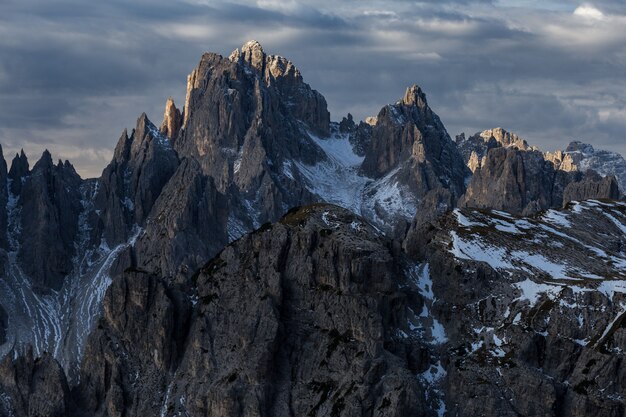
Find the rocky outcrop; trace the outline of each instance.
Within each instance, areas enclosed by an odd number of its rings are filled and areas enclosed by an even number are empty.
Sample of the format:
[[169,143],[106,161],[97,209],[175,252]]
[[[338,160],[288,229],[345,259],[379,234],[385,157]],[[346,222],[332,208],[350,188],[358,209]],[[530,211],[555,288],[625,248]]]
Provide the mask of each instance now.
[[[375,229],[345,210],[325,204],[292,210],[278,224],[268,225],[230,245],[201,269],[194,278],[191,298],[186,297],[184,288],[173,286],[141,271],[129,271],[110,287],[104,305],[104,316],[91,338],[82,367],[81,384],[74,392],[81,415],[174,415],[181,413],[196,416],[382,415],[399,416],[408,414],[429,415],[426,399],[415,372],[427,366],[428,351],[396,338],[397,320],[405,315],[406,296],[399,294],[399,265]],[[413,294],[411,302],[419,302],[419,295]]]
[[473,172],[480,167],[489,150],[498,147],[510,147],[522,150],[536,150],[536,148],[529,146],[527,142],[515,134],[498,127],[499,128],[490,129],[477,133],[470,137],[466,138],[464,133],[456,137],[456,144],[468,168]]
[[81,179],[69,162],[54,164],[49,152],[45,151],[23,182],[18,202],[19,206],[20,235],[17,237],[19,244],[18,260],[23,270],[35,286],[46,289],[50,288],[59,290],[65,278],[72,270],[72,258],[75,252],[74,244],[78,231],[78,217],[82,208],[81,203],[80,187]]
[[[227,197],[218,192],[211,178],[203,175],[199,163],[192,159],[184,159],[175,173],[165,186],[155,204],[145,226],[145,231],[138,239],[134,248],[136,267],[153,272],[163,277],[188,277],[226,245],[229,241],[228,229],[229,221]],[[250,222],[246,227],[253,228]]]
[[[199,162],[205,175],[212,178],[218,191],[229,196],[231,207],[249,207],[245,217],[253,217],[257,226],[269,220],[276,220],[290,207],[315,200],[298,179],[285,175],[285,167],[294,162],[313,164],[324,159],[324,154],[308,135],[308,130],[314,130],[310,120],[294,110],[308,107],[307,100],[319,101],[315,92],[302,82],[299,72],[276,57],[267,57],[259,46],[248,44],[238,53],[234,53],[229,60],[217,54],[204,54],[198,67],[189,75],[183,132],[174,144],[180,156],[194,159]],[[326,122],[325,130],[330,129]]]
[[[573,204],[570,210],[550,211],[531,218],[523,218],[481,210],[456,210],[430,224],[412,229],[405,242],[405,249],[419,262],[428,262],[433,292],[436,301],[432,310],[437,312],[448,338],[446,353],[441,359],[446,371],[445,396],[447,415],[472,416],[566,415],[577,416],[610,416],[623,414],[626,404],[622,394],[626,388],[622,353],[626,345],[626,331],[623,326],[626,291],[621,249],[626,219],[622,203],[588,203]],[[603,230],[603,239],[597,240],[597,230]]]
[[342,119],[338,126],[338,131],[342,134],[348,135],[349,140],[352,146],[354,153],[363,158],[370,144],[372,135],[372,126],[362,121],[357,124],[354,121],[353,117],[350,113]]
[[572,168],[583,172],[589,170],[593,170],[603,176],[607,176],[614,175],[623,193],[626,188],[626,161],[619,153],[605,150],[597,150],[591,145],[576,141],[572,141],[567,147],[564,152],[565,157],[569,159]]
[[7,230],[8,232],[8,216],[7,209],[9,194],[9,187],[7,165],[3,155],[2,147],[0,145],[0,248],[8,249]]
[[[112,161],[99,179],[81,180],[68,162],[54,165],[47,152],[31,171],[25,154],[17,155],[8,174],[0,164],[0,229],[7,228],[6,248],[0,239],[0,262],[4,272],[0,288],[0,353],[7,356],[0,368],[0,415],[23,416],[286,416],[523,415],[619,415],[623,410],[624,295],[626,278],[623,231],[626,226],[624,204],[605,201],[619,196],[615,179],[580,170],[574,150],[543,155],[504,129],[492,129],[454,144],[418,86],[410,87],[398,103],[384,107],[376,117],[357,124],[350,114],[339,123],[329,123],[325,99],[305,83],[296,67],[285,58],[267,55],[257,42],[249,42],[228,58],[206,53],[189,77],[185,107],[181,113],[170,98],[159,130],[143,114],[131,134],[122,133]],[[58,364],[46,351],[52,351],[68,372],[72,393]],[[327,204],[300,205],[316,201],[334,201],[361,215]],[[490,208],[533,215],[519,218]],[[465,193],[469,173],[465,161],[475,172]],[[30,342],[40,359],[25,350]],[[543,210],[566,205],[570,211]]]
[[11,167],[8,173],[8,177],[11,181],[11,185],[10,190],[14,195],[18,195],[21,193],[22,179],[26,177],[29,173],[29,165],[27,157],[22,149],[19,155],[17,153],[12,161]]
[[243,45],[240,49],[235,50],[228,58],[232,61],[242,64],[258,73],[264,80],[265,84],[275,87],[279,91],[282,100],[293,117],[303,122],[316,134],[324,137],[330,135],[330,116],[325,98],[318,92],[305,83],[300,72],[293,63],[281,56],[266,54],[259,42],[252,40]]
[[173,141],[176,139],[182,126],[184,116],[181,113],[179,109],[177,109],[173,100],[170,96],[167,101],[163,121],[159,130],[160,133],[168,138]]
[[[361,168],[362,173],[373,178],[379,178],[387,176],[393,177],[393,182],[407,186],[418,201],[429,201],[434,200],[428,194],[442,195],[445,190],[456,199],[462,195],[465,189],[464,180],[469,173],[455,145],[450,138],[439,118],[429,107],[425,95],[420,88],[414,85],[406,90],[405,96],[398,103],[384,107],[377,116],[376,124],[372,130],[372,137]],[[438,207],[422,206],[423,210],[436,210]]]
[[556,169],[570,172],[579,170],[571,155],[562,151],[558,150],[554,152],[544,152],[544,158],[549,161],[552,162]]
[[110,245],[126,241],[132,233],[134,227],[143,225],[163,188],[178,166],[178,158],[169,139],[161,134],[144,113],[138,119],[136,127],[130,136],[124,131],[117,144],[112,162],[103,170],[95,200],[96,209],[100,211],[100,231]]
[[8,317],[4,309],[0,304],[0,345],[2,345],[7,341],[6,334],[7,324]]
[[50,354],[45,354],[39,358],[34,358],[31,350],[26,355],[19,357],[14,361],[8,356],[0,363],[0,415],[6,416],[33,417],[67,417],[70,406],[70,394],[63,370]]
[[602,177],[593,171],[588,171],[584,179],[578,182],[571,183],[566,186],[563,193],[563,204],[565,205],[572,201],[581,201],[589,199],[601,199],[618,200],[621,196],[616,178],[613,176]]
[[[595,186],[595,180],[588,179],[586,183],[577,185],[572,183],[577,183],[585,178],[585,174],[578,172],[568,172],[556,169],[553,163],[546,160],[540,151],[522,151],[512,148],[497,147],[489,150],[480,168],[475,171],[465,194],[458,202],[459,206],[502,210],[511,213],[528,215],[545,209],[561,207],[570,198],[583,195],[587,198],[605,198],[610,194],[610,185],[604,184],[608,187]],[[566,199],[564,194],[567,187],[570,187]]]

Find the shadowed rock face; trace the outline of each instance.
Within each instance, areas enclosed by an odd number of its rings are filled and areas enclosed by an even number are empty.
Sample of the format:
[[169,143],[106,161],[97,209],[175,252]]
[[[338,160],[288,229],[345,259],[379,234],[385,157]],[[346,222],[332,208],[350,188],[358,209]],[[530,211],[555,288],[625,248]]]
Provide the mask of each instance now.
[[28,160],[23,150],[22,150],[20,154],[15,156],[12,162],[10,170],[8,174],[8,178],[12,181],[11,187],[11,192],[16,195],[20,195],[22,183],[21,179],[28,175],[29,171],[29,165]]
[[614,175],[622,191],[626,189],[626,161],[619,153],[603,150],[597,150],[591,145],[576,141],[569,144],[563,153],[565,158],[570,162],[571,169],[575,169],[583,172],[590,169],[595,171],[604,176]]
[[404,97],[398,103],[384,107],[378,114],[361,169],[362,173],[374,178],[389,176],[395,182],[407,186],[418,201],[416,210],[437,213],[453,206],[456,199],[464,193],[465,187],[464,182],[469,173],[458,150],[450,138],[439,118],[428,106],[425,95],[420,88],[415,85],[407,89]]
[[70,394],[63,370],[50,354],[45,353],[42,357],[34,359],[31,351],[13,361],[7,356],[0,364],[0,415],[7,416],[23,416],[34,417],[38,416],[55,417],[63,417],[68,415],[69,409]]
[[129,137],[124,130],[115,150],[113,160],[105,169],[100,180],[94,203],[100,212],[100,228],[108,244],[115,244],[128,240],[135,225],[142,226],[149,214],[162,189],[178,167],[178,158],[168,138],[162,135],[144,114],[137,120],[137,125]]
[[226,226],[228,222],[227,198],[218,192],[212,179],[203,175],[199,163],[192,159],[184,159],[157,199],[145,227],[145,232],[138,238],[134,250],[137,267],[154,272],[164,276],[182,276],[187,277],[195,271],[228,243],[229,239]]
[[[626,211],[623,202],[592,202],[570,204],[566,210],[552,210],[526,219],[488,210],[458,209],[431,224],[419,226],[410,231],[403,245],[410,255],[429,264],[433,292],[437,300],[435,309],[448,337],[446,353],[442,359],[447,371],[445,395],[448,415],[471,416],[517,416],[521,415],[622,416],[626,406],[623,395],[626,389],[626,370],[623,366],[623,351],[626,346],[625,310],[626,298],[626,271],[622,265]],[[602,230],[602,238],[598,239],[598,230]]]
[[[463,191],[463,183],[466,173],[461,157],[437,115],[433,113],[427,103],[425,95],[419,87],[415,85],[407,89],[404,96],[398,103],[384,107],[379,113],[372,134],[372,139],[361,168],[364,173],[375,178],[383,176],[410,159],[415,165],[420,164],[434,171],[437,175],[446,177],[449,182],[448,187],[452,189],[456,195],[461,195]],[[427,189],[429,184],[422,184]],[[416,178],[416,183],[422,182]]]
[[7,234],[8,220],[7,207],[9,194],[7,165],[2,152],[2,148],[0,145],[0,248],[8,249]]
[[45,151],[30,173],[23,180],[18,201],[19,209],[20,234],[17,238],[19,243],[18,259],[24,272],[33,280],[33,284],[43,289],[51,288],[57,290],[61,287],[64,279],[72,270],[71,260],[75,250],[74,245],[78,231],[78,218],[81,208],[79,191],[81,180],[69,162],[54,165],[49,152]]
[[7,339],[6,338],[6,334],[7,322],[8,318],[5,310],[0,305],[0,345],[5,343]]
[[[594,151],[592,147],[575,142],[569,146],[565,152],[561,151],[543,153],[516,135],[501,128],[494,128],[467,138],[463,134],[458,136],[456,143],[467,165],[474,174],[465,194],[459,201],[459,206],[498,209],[520,214],[530,214],[550,208],[557,208],[571,201],[596,198],[603,199],[616,199],[620,197],[616,179],[609,176],[604,179],[594,172],[587,169],[593,164],[608,173],[606,166],[620,166],[617,159],[601,154],[604,159],[592,157]],[[599,160],[605,161],[604,166]],[[621,172],[618,168],[615,172]]]
[[582,201],[590,199],[605,199],[616,200],[620,198],[620,193],[618,183],[614,176],[601,177],[600,175],[590,170],[581,181],[568,184],[564,190],[563,195],[563,201],[564,205],[572,201]]
[[406,314],[406,304],[420,303],[419,296],[398,293],[403,274],[383,238],[360,218],[334,206],[316,205],[292,211],[278,223],[266,226],[228,246],[194,276],[191,288],[172,286],[154,276],[138,271],[130,271],[111,285],[104,303],[104,317],[90,339],[81,372],[81,383],[75,391],[79,415],[172,415],[179,412],[195,416],[390,415],[429,415],[419,379],[413,373],[426,365],[427,349],[396,338],[397,321]]
[[245,65],[255,71],[264,80],[265,84],[276,88],[289,111],[295,118],[304,122],[315,134],[325,137],[330,134],[330,116],[325,98],[318,92],[305,83],[300,72],[293,63],[283,57],[275,55],[267,55],[260,44],[256,41],[250,41],[243,45],[241,49],[237,49],[230,55],[229,60]]
[[610,178],[603,180],[595,173],[569,172],[556,169],[552,161],[547,161],[540,151],[521,151],[517,149],[498,147],[489,150],[481,166],[475,171],[465,194],[459,201],[459,207],[488,208],[507,211],[511,213],[527,215],[551,208],[558,208],[570,201],[591,198],[604,198],[611,199],[619,197],[619,190],[615,188],[615,180]]

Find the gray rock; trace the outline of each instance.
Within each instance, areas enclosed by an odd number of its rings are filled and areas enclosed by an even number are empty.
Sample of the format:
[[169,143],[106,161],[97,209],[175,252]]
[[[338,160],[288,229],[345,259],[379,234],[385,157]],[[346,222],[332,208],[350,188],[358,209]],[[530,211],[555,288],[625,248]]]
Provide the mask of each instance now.
[[[188,277],[226,245],[229,240],[227,227],[228,223],[228,199],[217,191],[212,179],[203,175],[199,164],[194,159],[184,159],[172,177],[165,186],[155,204],[145,226],[145,232],[139,237],[134,248],[136,263],[139,268],[156,273],[163,277]],[[246,225],[252,229],[251,224]]]
[[0,364],[0,415],[8,416],[41,417],[64,417],[68,415],[70,403],[70,394],[63,370],[59,364],[47,353],[40,358],[33,359],[32,351],[14,361],[8,356]]
[[[624,312],[620,306],[626,296],[622,290],[604,290],[620,284],[626,276],[626,271],[618,266],[623,245],[624,207],[621,203],[589,203],[572,204],[566,211],[550,211],[527,219],[483,210],[461,209],[411,230],[404,243],[405,250],[419,262],[428,262],[438,315],[448,338],[448,348],[441,362],[446,363],[447,381],[444,397],[449,415],[472,416],[565,415],[619,416],[625,408],[624,368],[620,366],[626,341],[626,331],[615,323],[623,322]],[[603,239],[597,240],[597,230],[603,230]]]
[[7,207],[9,195],[8,179],[7,165],[2,152],[2,148],[0,145],[0,248],[8,249],[7,231],[8,221]]
[[6,336],[7,323],[8,317],[4,309],[0,304],[0,345],[4,344],[7,341]]
[[465,178],[470,174],[457,148],[450,138],[439,118],[428,106],[425,95],[419,87],[414,85],[406,90],[405,96],[398,103],[384,107],[377,116],[376,124],[373,128],[371,141],[361,168],[362,173],[374,178],[388,176],[393,177],[393,182],[405,185],[420,203],[422,209],[437,211],[438,207],[425,206],[427,202],[439,199],[426,196],[430,193],[441,196],[445,188],[453,197],[453,202],[465,192]]
[[72,258],[75,252],[74,244],[78,231],[78,217],[82,207],[80,203],[81,196],[79,191],[81,179],[69,162],[54,165],[49,152],[45,151],[28,176],[24,177],[19,196],[20,226],[18,260],[25,274],[30,278],[33,285],[43,290],[51,288],[56,290],[60,289],[65,278],[72,270]]
[[178,157],[169,139],[161,134],[144,113],[138,119],[136,128],[129,137],[124,130],[115,150],[113,160],[103,171],[95,201],[96,209],[100,211],[100,224],[101,232],[110,245],[117,244],[128,240],[134,227],[143,225],[161,191],[178,166]]
[[398,265],[377,232],[361,219],[344,210],[332,206],[320,205],[293,210],[277,224],[268,225],[228,246],[195,276],[190,300],[181,290],[147,274],[130,271],[110,287],[104,305],[104,317],[91,338],[82,368],[81,383],[75,391],[77,404],[84,415],[175,415],[180,412],[195,416],[242,415],[275,416],[308,415],[354,416],[367,415],[401,416],[406,414],[430,415],[419,380],[410,370],[404,345],[396,339],[396,320],[404,314],[406,299],[398,290]]
[[170,140],[175,141],[181,129],[184,117],[181,113],[179,109],[177,109],[174,102],[170,96],[167,101],[163,121],[159,130],[161,134],[169,138]]
[[617,180],[614,176],[601,177],[600,175],[592,171],[588,171],[581,181],[568,184],[563,191],[563,204],[565,205],[572,201],[580,201],[590,199],[601,199],[616,200],[621,197]]
[[618,153],[605,150],[597,150],[591,145],[576,141],[572,141],[567,147],[563,153],[571,161],[572,169],[584,172],[588,170],[593,170],[603,176],[615,176],[620,188],[623,193],[626,188],[626,160]]
[[252,40],[243,45],[241,49],[234,50],[229,59],[242,64],[254,70],[263,78],[265,83],[276,88],[279,92],[290,113],[297,119],[302,121],[316,134],[324,137],[329,135],[330,117],[325,99],[319,92],[311,89],[309,85],[304,82],[301,74],[292,62],[280,56],[272,55],[266,55],[261,45],[256,41]]
[[21,191],[22,179],[26,177],[29,173],[29,165],[27,157],[22,149],[19,155],[17,153],[12,162],[11,167],[8,173],[8,178],[12,181],[11,186],[11,192],[16,195],[19,195]]
[[490,129],[477,133],[472,136],[466,138],[464,133],[456,137],[456,144],[466,164],[472,172],[475,172],[481,165],[489,150],[498,147],[510,147],[522,150],[538,150],[534,147],[529,146],[527,142],[514,133],[506,131],[505,129],[498,127],[499,128]]

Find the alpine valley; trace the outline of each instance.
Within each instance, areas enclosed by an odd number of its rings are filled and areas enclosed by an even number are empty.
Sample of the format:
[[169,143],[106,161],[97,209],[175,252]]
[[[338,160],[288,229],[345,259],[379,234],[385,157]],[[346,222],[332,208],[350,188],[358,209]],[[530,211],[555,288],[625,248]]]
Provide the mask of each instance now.
[[266,54],[258,42],[250,41],[227,57],[206,52],[188,77],[185,104],[179,108],[168,99],[160,127],[141,114],[133,131],[121,133],[112,160],[97,179],[82,179],[68,161],[55,163],[47,150],[32,167],[23,151],[9,165],[0,159],[0,417],[150,416],[329,417],[384,416],[626,416],[626,202],[621,200],[626,184],[626,161],[618,154],[575,141],[555,152],[545,152],[500,127],[452,139],[417,85],[410,86],[396,103],[384,106],[375,117],[357,123],[351,115],[332,123],[325,98],[305,83],[299,70],[287,58]]

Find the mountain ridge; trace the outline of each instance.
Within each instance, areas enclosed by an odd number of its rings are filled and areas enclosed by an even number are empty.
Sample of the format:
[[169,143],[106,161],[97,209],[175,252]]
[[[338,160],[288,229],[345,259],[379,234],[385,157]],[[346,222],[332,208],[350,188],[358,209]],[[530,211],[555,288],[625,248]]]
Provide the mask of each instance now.
[[[184,108],[180,109],[168,98],[159,128],[142,113],[130,134],[124,130],[100,179],[82,180],[68,161],[54,165],[47,151],[31,170],[25,153],[17,154],[10,168],[0,165],[0,233],[0,258],[6,271],[0,291],[0,355],[6,356],[0,367],[0,414],[67,416],[94,415],[333,415],[474,415],[516,415],[517,410],[588,410],[606,398],[617,413],[625,400],[608,398],[619,391],[599,388],[622,377],[618,368],[599,380],[597,389],[586,379],[579,352],[607,365],[619,360],[624,331],[611,327],[624,293],[622,237],[626,222],[617,178],[565,168],[563,159],[589,161],[596,152],[581,145],[558,155],[543,153],[502,128],[453,141],[420,87],[411,85],[397,102],[382,107],[376,118],[357,124],[349,114],[339,123],[331,122],[324,97],[308,85],[290,60],[266,53],[258,42],[250,41],[227,57],[207,52],[189,75]],[[532,321],[533,314],[557,315],[553,307],[536,312],[536,300],[557,301],[555,281],[583,280],[570,285],[606,309],[594,313],[613,339],[588,326],[578,334],[609,345],[604,357],[559,334],[563,329]],[[543,342],[555,347],[565,344],[572,357],[552,358],[557,367],[575,366],[576,387],[571,390],[562,371],[536,361],[547,352]],[[515,404],[497,399],[498,384],[470,384],[487,374],[516,393]],[[509,325],[525,353],[518,356],[495,323]],[[538,381],[551,388],[538,400],[528,391]],[[511,303],[529,327],[520,326],[503,308]],[[470,393],[495,399],[485,403],[475,402]],[[589,228],[592,224],[605,233],[602,242]],[[550,378],[535,374],[534,368],[545,366]],[[41,375],[44,382],[33,384],[32,375]],[[536,292],[521,299],[528,285]],[[580,264],[588,256],[598,256],[596,261]],[[456,298],[478,308],[457,305]],[[492,304],[481,307],[481,296]]]

